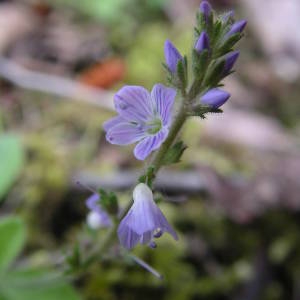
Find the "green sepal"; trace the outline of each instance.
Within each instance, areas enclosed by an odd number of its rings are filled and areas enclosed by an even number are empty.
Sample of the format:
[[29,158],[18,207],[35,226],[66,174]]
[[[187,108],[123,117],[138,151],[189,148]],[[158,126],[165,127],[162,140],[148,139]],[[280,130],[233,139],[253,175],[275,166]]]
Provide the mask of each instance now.
[[202,51],[200,53],[194,49],[192,51],[192,65],[193,71],[195,78],[197,81],[201,79],[204,74],[206,70],[209,56],[209,51],[206,49]]
[[192,116],[197,116],[203,118],[201,119],[205,119],[205,115],[208,113],[221,113],[224,111],[218,108],[215,108],[208,105],[199,104],[195,106],[194,105],[193,110],[190,114]]
[[114,192],[106,192],[105,190],[101,189],[99,189],[99,193],[101,198],[100,204],[102,208],[110,214],[113,215],[117,215],[119,210],[118,201],[118,199]]
[[225,65],[225,59],[223,59],[221,60],[216,61],[211,65],[210,65],[207,72],[207,76],[206,76],[204,81],[204,85],[208,87],[213,87],[217,85],[222,77]]
[[210,41],[212,46],[214,46],[217,41],[219,40],[222,35],[223,29],[224,28],[222,22],[219,20],[217,20],[213,27],[213,29]]
[[138,181],[141,183],[145,183],[146,184],[151,188],[152,188],[152,185],[155,178],[155,169],[152,165],[148,167],[146,171],[143,175],[139,177]]
[[204,30],[210,36],[212,33],[214,22],[214,16],[212,12],[210,14],[208,17],[207,22],[204,15],[204,14],[200,12],[197,12],[196,18],[197,22],[197,28],[200,33]]
[[187,148],[187,146],[181,141],[179,141],[170,148],[165,155],[165,156],[163,160],[163,165],[168,165],[172,164],[177,163],[179,162],[181,157],[183,153]]
[[224,55],[231,51],[232,51],[233,46],[242,38],[243,34],[241,33],[237,33],[228,38],[223,43],[219,48],[216,53],[216,56],[219,57]]
[[183,91],[184,89],[185,91],[188,82],[187,69],[187,58],[188,57],[184,56],[183,60],[180,60],[177,65],[177,79],[178,77],[177,83],[177,87]]

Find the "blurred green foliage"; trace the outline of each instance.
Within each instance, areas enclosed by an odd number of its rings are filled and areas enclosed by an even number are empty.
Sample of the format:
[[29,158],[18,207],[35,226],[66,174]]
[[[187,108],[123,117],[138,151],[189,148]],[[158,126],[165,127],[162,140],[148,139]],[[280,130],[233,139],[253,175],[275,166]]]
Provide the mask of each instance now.
[[26,235],[25,225],[21,219],[17,217],[5,217],[0,220],[0,300],[7,300],[79,300],[80,298],[74,289],[57,273],[49,269],[41,268],[34,269],[31,267],[27,268],[21,267],[12,268],[14,262],[16,258],[20,253],[24,246]]
[[20,219],[16,217],[9,218],[3,218],[0,222],[0,267],[1,273],[5,272],[6,270],[22,249],[24,245],[25,237],[25,230],[24,225]]
[[13,184],[20,173],[22,169],[24,161],[24,157],[23,150],[19,137],[12,134],[2,134],[0,137],[0,168],[1,172],[0,181],[0,201],[1,201]]
[[160,14],[163,8],[168,0],[100,0],[77,1],[71,0],[55,0],[50,2],[51,4],[64,5],[62,6],[72,7],[79,11],[79,12],[109,25],[124,23],[126,27],[126,23],[130,22],[130,18],[136,17],[140,20],[151,19],[156,16]]

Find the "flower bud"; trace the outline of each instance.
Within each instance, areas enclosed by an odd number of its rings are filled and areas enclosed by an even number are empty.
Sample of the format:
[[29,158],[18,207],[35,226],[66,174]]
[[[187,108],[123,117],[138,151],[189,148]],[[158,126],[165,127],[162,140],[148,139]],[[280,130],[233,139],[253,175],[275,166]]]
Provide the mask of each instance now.
[[164,52],[165,56],[166,64],[171,72],[176,74],[178,62],[181,60],[183,60],[183,58],[179,52],[172,43],[168,40],[166,40],[164,47]]
[[225,60],[224,71],[224,75],[228,75],[229,71],[230,72],[238,58],[240,53],[239,51],[232,51],[226,56]]
[[87,220],[86,220],[88,225],[91,229],[96,230],[104,226],[103,225],[103,224],[101,216],[98,212],[94,211],[91,211],[87,216]]
[[202,1],[200,5],[200,11],[204,16],[206,21],[207,21],[210,14],[211,14],[212,8],[210,4],[206,1]]
[[235,34],[240,33],[243,31],[247,24],[247,21],[245,20],[241,20],[236,22],[231,26],[231,27],[229,31],[226,35],[228,37],[229,37]]
[[209,105],[210,106],[214,108],[218,108],[222,105],[229,99],[230,95],[229,93],[220,89],[214,88],[210,90],[203,95],[200,100],[201,104]]
[[203,31],[200,35],[195,45],[195,50],[200,53],[204,50],[209,50],[209,38],[207,34]]

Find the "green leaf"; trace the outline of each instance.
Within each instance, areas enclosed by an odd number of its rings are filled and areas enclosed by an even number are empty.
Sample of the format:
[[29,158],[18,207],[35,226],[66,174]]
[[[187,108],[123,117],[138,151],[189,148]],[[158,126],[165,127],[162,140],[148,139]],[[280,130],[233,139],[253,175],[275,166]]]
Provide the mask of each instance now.
[[22,170],[24,158],[23,151],[19,138],[14,135],[5,134],[0,136],[0,164],[1,168],[0,179],[0,201],[7,192],[18,176]]
[[179,162],[181,157],[183,153],[187,148],[187,146],[181,141],[179,141],[169,149],[164,158],[163,163],[164,165],[168,165],[173,164]]
[[19,270],[11,273],[1,279],[0,290],[0,300],[2,294],[4,299],[9,300],[76,300],[80,300],[81,298],[71,285],[66,282],[62,276],[54,272],[47,270]]
[[20,218],[14,217],[8,217],[0,219],[0,273],[5,271],[20,252],[24,246],[25,238],[25,229],[24,224]]

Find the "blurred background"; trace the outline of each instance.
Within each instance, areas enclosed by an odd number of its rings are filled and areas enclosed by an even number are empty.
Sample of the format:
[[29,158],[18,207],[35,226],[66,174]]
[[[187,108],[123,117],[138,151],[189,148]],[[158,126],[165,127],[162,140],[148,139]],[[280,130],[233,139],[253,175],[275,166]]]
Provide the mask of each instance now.
[[100,187],[116,191],[124,198],[124,191],[132,188],[142,164],[134,159],[131,146],[119,147],[107,144],[101,123],[113,115],[113,93],[124,84],[142,85],[150,89],[157,82],[167,83],[162,66],[164,41],[167,37],[184,53],[190,53],[193,36],[194,15],[200,4],[200,0],[7,0],[0,2],[0,280],[0,300],[75,300],[79,299],[98,300],[134,299],[195,300],[258,300],[300,300],[300,142],[300,33],[300,0],[215,0],[210,3],[220,12],[236,9],[236,19],[243,18],[248,20],[245,37],[239,44],[241,55],[235,69],[239,71],[225,81],[226,90],[233,94],[222,115],[212,115],[205,120],[191,119],[183,129],[184,139],[189,146],[181,163],[160,173],[157,188],[169,202],[160,204],[162,209],[179,234],[180,238],[178,243],[166,236],[159,240],[157,250],[137,247],[133,253],[145,260],[165,276],[165,280],[160,281],[131,261],[124,261],[109,255],[88,273],[72,281],[58,278],[57,271],[61,268],[64,251],[90,234],[84,225],[87,212],[85,201],[90,193],[76,185],[77,180],[94,187]]

